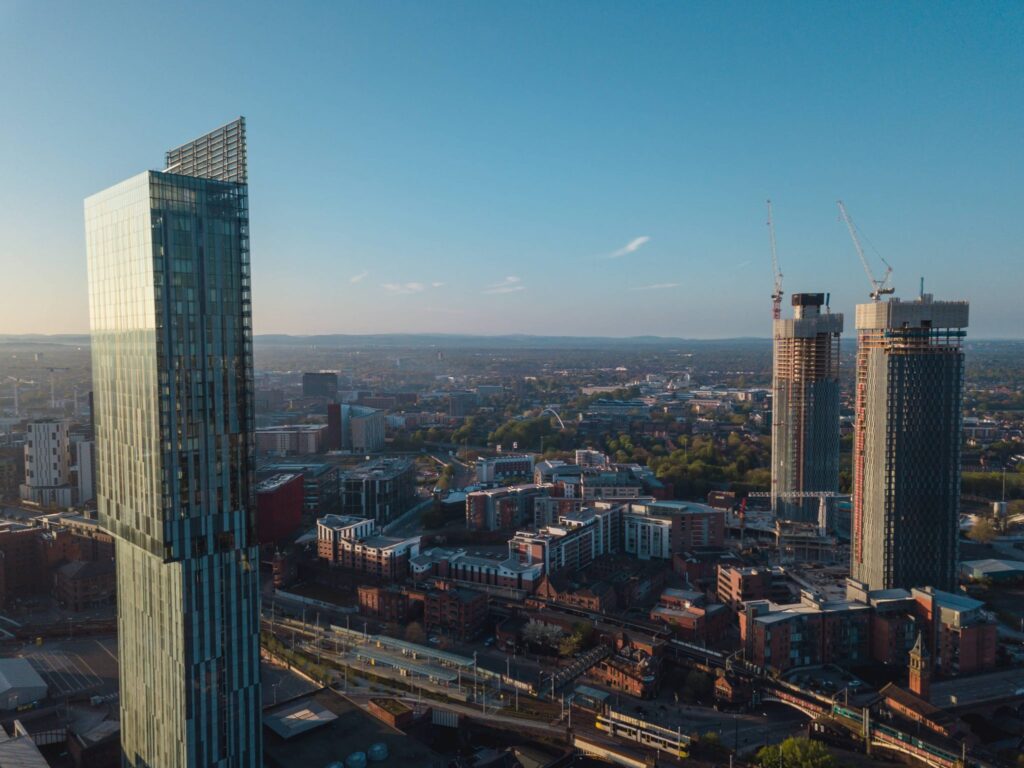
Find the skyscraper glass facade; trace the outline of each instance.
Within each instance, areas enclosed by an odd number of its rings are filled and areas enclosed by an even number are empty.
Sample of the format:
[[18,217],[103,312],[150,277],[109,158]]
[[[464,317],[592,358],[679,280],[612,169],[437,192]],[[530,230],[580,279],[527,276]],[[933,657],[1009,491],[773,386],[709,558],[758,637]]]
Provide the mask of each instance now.
[[934,302],[927,294],[914,302],[891,301],[857,305],[858,341],[853,459],[854,480],[851,575],[872,589],[931,587],[948,591],[956,589],[959,531],[960,463],[964,358],[961,346],[968,320],[967,302]]
[[85,200],[89,277],[97,467],[97,497],[101,524],[116,537],[122,746],[125,766],[261,766],[259,663],[259,595],[253,487],[253,398],[247,190],[245,183],[203,177],[204,164],[185,157],[181,165],[195,175],[147,171]]

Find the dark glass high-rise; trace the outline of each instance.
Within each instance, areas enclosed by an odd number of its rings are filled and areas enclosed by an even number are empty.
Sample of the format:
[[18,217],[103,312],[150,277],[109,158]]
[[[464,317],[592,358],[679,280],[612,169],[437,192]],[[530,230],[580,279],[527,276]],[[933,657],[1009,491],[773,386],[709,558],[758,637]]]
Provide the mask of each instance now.
[[168,153],[166,171],[146,171],[85,200],[97,461],[97,496],[100,524],[116,538],[122,763],[133,768],[254,767],[262,765],[259,666],[259,598],[253,481],[253,395],[248,212],[244,119],[240,119]]

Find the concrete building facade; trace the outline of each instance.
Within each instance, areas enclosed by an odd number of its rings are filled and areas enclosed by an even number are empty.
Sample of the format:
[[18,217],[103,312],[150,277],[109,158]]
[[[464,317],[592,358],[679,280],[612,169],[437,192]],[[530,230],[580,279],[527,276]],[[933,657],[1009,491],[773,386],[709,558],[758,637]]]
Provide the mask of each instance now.
[[843,315],[828,313],[824,293],[798,293],[791,296],[795,317],[773,320],[772,447],[771,486],[773,511],[781,518],[806,522],[816,519],[817,499],[788,499],[786,495],[817,491],[836,492],[839,486],[839,410],[840,402],[839,369],[840,336],[843,329]]

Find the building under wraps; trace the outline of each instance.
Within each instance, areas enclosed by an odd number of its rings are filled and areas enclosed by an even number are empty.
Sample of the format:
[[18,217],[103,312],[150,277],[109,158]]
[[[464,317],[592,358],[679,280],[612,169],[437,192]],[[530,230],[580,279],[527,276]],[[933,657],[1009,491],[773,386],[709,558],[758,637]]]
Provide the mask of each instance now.
[[772,463],[771,486],[773,511],[782,518],[808,522],[818,519],[819,500],[814,498],[792,498],[801,493],[838,491],[839,467],[839,355],[840,335],[843,329],[843,315],[829,313],[823,293],[798,293],[792,295],[794,318],[778,319],[773,322],[774,351],[772,425]]

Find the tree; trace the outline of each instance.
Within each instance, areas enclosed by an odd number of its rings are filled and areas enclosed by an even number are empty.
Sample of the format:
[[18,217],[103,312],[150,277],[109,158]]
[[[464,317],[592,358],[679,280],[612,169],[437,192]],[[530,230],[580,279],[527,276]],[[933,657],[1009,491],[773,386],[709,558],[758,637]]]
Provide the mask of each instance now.
[[564,633],[562,629],[556,625],[546,624],[542,622],[531,619],[523,630],[523,639],[527,642],[536,645],[540,645],[552,647],[557,647]]
[[758,751],[755,762],[764,768],[836,768],[836,760],[822,743],[805,738],[796,738],[790,737],[780,744],[767,746]]
[[997,534],[994,524],[989,518],[978,518],[973,526],[967,534],[968,538],[978,543],[987,544],[994,540]]
[[412,622],[405,628],[405,640],[412,643],[421,644],[426,641],[426,634],[422,625],[418,622]]
[[710,676],[697,670],[691,670],[687,675],[684,682],[682,696],[685,701],[689,702],[693,702],[701,700],[707,697],[711,692],[713,684]]
[[563,657],[569,657],[580,651],[581,639],[577,634],[571,634],[563,637],[560,641],[558,647],[559,655]]

